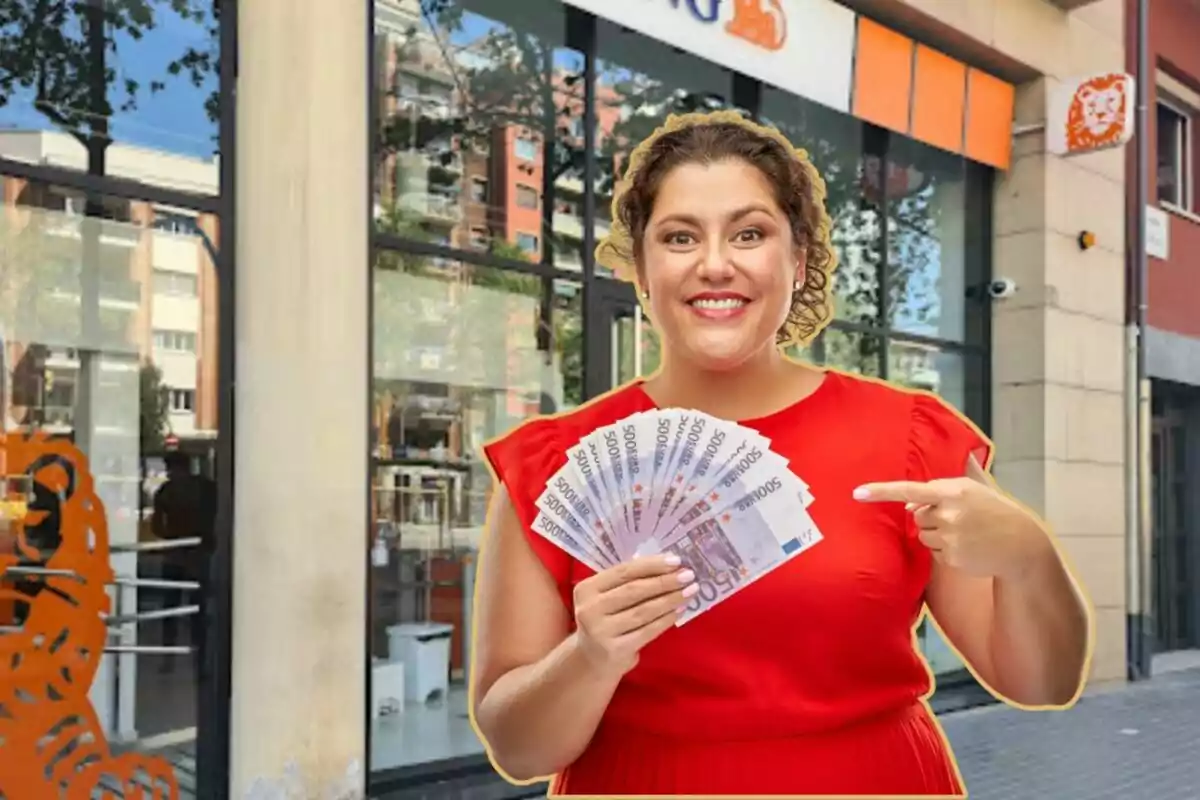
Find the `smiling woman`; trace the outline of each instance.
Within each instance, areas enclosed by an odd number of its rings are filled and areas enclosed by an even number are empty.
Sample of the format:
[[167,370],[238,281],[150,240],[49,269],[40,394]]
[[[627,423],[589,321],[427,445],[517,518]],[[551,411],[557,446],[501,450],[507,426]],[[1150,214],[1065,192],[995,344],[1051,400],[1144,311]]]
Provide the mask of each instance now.
[[[636,279],[664,346],[660,370],[566,414],[532,420],[484,447],[496,479],[478,578],[472,712],[496,768],[517,782],[554,774],[553,792],[576,795],[670,794],[961,795],[964,789],[952,754],[925,700],[931,677],[914,650],[913,629],[927,613],[940,624],[982,681],[1014,703],[1062,707],[1072,702],[1085,681],[1089,619],[1087,606],[1040,520],[997,492],[986,472],[993,445],[973,426],[939,399],[787,359],[780,345],[805,344],[828,321],[825,292],[832,266],[823,185],[806,157],[778,133],[727,111],[672,116],[634,151],[614,203],[614,234],[597,248],[597,257]],[[825,537],[812,551],[776,567],[719,608],[678,627],[690,597],[716,574],[730,581],[716,546],[682,524],[668,535],[686,541],[687,559],[652,556],[592,567],[538,535],[550,479],[580,439],[596,429],[660,409],[692,409],[755,430],[795,475],[813,475],[812,521]],[[755,492],[717,512],[731,540],[739,535],[737,509]]]
[[[684,5],[612,4],[610,18],[648,33],[549,0],[516,4],[485,0],[424,4],[384,0],[375,3],[377,126],[375,197],[375,369],[371,554],[373,560],[371,764],[379,791],[415,780],[439,780],[469,763],[483,781],[493,774],[466,716],[475,629],[488,604],[471,607],[489,476],[473,447],[540,413],[569,410],[661,365],[666,328],[681,331],[700,360],[736,362],[746,355],[736,330],[748,320],[800,354],[868,375],[894,375],[948,395],[984,424],[985,358],[957,342],[913,351],[951,366],[965,361],[960,382],[953,371],[922,369],[886,330],[894,311],[878,288],[885,283],[904,297],[908,270],[884,274],[888,245],[888,187],[873,188],[869,163],[888,164],[888,137],[857,120],[699,54],[705,36],[729,43],[723,22],[707,24]],[[722,108],[768,116],[811,153],[821,179],[777,152],[765,175],[735,157],[702,159],[684,169],[631,172],[631,150],[674,113]],[[622,180],[632,175],[650,191],[624,193],[625,202],[656,207],[654,219],[629,206],[654,266],[640,275],[647,299],[613,276],[635,277],[633,249],[618,258],[592,256],[598,240],[633,247],[611,234],[628,226],[611,201]],[[822,22],[822,42],[841,41],[847,32],[844,9],[818,4],[789,18],[788,59],[815,52],[803,22]],[[754,48],[758,73],[786,79],[812,97],[833,97],[845,88],[761,63],[765,49]],[[954,193],[935,206],[923,195],[904,205],[904,220],[954,219]],[[941,236],[939,252],[919,251],[954,266],[967,259],[963,236]],[[668,18],[693,46],[676,49],[657,40]],[[716,254],[734,255],[757,268],[734,281]],[[707,281],[683,278],[689,257],[708,253]],[[958,302],[944,313],[983,318],[987,306]],[[797,201],[823,189],[830,218],[822,221],[818,204]],[[739,135],[721,152],[732,157],[748,142]],[[986,196],[986,183],[976,179],[967,197]],[[849,269],[832,271],[835,256],[849,261]]]
[[[623,230],[598,247],[597,258],[632,270],[645,298],[651,298],[652,317],[663,334],[680,334],[674,339],[681,350],[709,361],[749,357],[732,342],[721,343],[706,336],[704,344],[690,342],[669,298],[679,295],[692,313],[708,319],[731,319],[751,314],[754,329],[776,331],[775,341],[786,344],[810,340],[828,320],[830,300],[827,288],[836,259],[829,242],[831,223],[824,208],[825,184],[808,162],[794,158],[790,144],[771,136],[752,133],[736,112],[712,114],[710,125],[696,126],[667,123],[665,133],[648,142],[632,159],[631,177],[613,208]],[[743,294],[738,293],[731,267],[734,253],[745,266]],[[698,260],[700,264],[689,287],[684,279]],[[783,300],[777,308],[768,306],[771,297]]]

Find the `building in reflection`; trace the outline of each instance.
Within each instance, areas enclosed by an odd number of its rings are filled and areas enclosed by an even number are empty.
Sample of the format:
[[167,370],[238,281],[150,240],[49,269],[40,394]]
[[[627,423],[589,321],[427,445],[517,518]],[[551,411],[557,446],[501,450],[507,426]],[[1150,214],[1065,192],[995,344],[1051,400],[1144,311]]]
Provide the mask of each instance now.
[[[212,254],[217,230],[214,216],[142,201],[104,197],[102,218],[86,217],[84,193],[10,177],[3,180],[4,302],[15,304],[6,338],[6,358],[13,368],[7,411],[13,423],[64,433],[72,431],[82,350],[95,349],[102,380],[127,382],[131,409],[137,409],[139,368],[147,362],[158,368],[167,399],[167,430],[182,440],[211,440],[216,434],[216,396],[217,296]],[[146,180],[188,191],[215,191],[218,163],[114,143],[108,149],[109,173],[124,178]],[[67,133],[44,131],[0,131],[0,156],[79,170],[87,164],[84,149]],[[83,238],[94,225],[99,248],[94,277],[81,271]],[[98,420],[97,432],[137,437],[137,413],[106,423]],[[98,297],[97,330],[85,330],[80,294],[90,288]]]

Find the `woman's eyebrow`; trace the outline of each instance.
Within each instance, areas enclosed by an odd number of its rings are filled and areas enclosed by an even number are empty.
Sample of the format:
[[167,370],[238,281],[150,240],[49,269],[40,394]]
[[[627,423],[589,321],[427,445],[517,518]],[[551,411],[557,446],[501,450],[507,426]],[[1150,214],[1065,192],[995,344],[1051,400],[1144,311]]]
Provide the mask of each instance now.
[[[770,214],[770,210],[767,206],[757,203],[753,203],[733,210],[726,215],[726,222],[734,222],[753,213],[758,212]],[[666,215],[652,224],[660,226],[669,222],[674,222],[692,225],[698,227],[702,224],[699,218],[691,214],[679,212]]]

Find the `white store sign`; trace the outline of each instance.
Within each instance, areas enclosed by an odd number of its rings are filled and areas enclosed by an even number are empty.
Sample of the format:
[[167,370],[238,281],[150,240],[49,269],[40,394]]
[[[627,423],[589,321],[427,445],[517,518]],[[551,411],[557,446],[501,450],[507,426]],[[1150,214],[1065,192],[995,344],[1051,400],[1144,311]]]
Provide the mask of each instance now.
[[856,14],[830,0],[565,0],[569,4],[656,39],[775,86],[843,112],[849,111],[852,80]]
[[1169,218],[1167,213],[1156,206],[1148,205],[1146,209],[1146,223],[1145,238],[1147,255],[1164,260],[1169,259]]

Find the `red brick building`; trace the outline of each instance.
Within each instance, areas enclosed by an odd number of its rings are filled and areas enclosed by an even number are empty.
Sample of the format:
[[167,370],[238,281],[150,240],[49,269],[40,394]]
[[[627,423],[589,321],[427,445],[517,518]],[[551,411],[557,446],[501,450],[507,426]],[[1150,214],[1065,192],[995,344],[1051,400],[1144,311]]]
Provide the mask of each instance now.
[[[1194,490],[1200,471],[1200,342],[1200,196],[1196,189],[1200,176],[1197,124],[1200,120],[1200,3],[1195,0],[1152,0],[1147,43],[1152,74],[1146,82],[1150,108],[1148,202],[1148,297],[1147,366],[1152,385],[1153,556],[1150,564],[1157,653],[1191,649],[1200,644],[1200,592],[1196,591],[1200,566],[1200,507]],[[1126,22],[1128,71],[1137,73],[1137,0],[1128,0]],[[1131,226],[1136,225],[1135,148],[1128,149],[1127,173],[1130,183],[1127,199]]]

